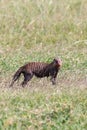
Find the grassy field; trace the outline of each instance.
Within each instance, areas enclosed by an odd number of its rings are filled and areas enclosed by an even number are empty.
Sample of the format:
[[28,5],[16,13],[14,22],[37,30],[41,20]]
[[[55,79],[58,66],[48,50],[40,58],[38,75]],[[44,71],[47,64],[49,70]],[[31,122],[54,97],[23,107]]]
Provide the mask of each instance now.
[[[85,0],[24,0],[0,0],[0,130],[87,130],[87,1]],[[26,63],[30,61],[39,61],[50,62],[54,57],[59,57],[62,59],[63,65],[61,69],[57,78],[57,82],[56,86],[52,86],[49,79],[38,79],[34,77],[25,88],[21,88],[20,84],[23,77],[21,77],[20,81],[15,84],[13,88],[9,88],[10,83],[13,75],[16,70],[21,66]]]

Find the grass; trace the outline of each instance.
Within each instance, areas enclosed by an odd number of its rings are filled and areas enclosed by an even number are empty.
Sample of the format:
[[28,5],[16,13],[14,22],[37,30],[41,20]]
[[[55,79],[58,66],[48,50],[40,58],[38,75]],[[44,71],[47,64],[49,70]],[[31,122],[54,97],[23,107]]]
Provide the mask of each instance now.
[[0,122],[0,129],[9,129],[18,129],[16,130],[23,129],[41,129],[45,130],[50,129],[54,130],[61,129],[67,129],[71,130],[76,129],[84,129],[86,130],[87,125],[86,121],[87,122],[86,118],[87,114],[86,110],[87,104],[87,99],[86,101],[87,96],[87,92],[82,91],[82,93],[73,94],[65,92],[61,93],[60,94],[55,91],[57,90],[52,89],[49,94],[41,91],[39,93],[34,90],[30,93],[30,91],[26,90],[20,90],[16,91],[10,90],[10,92],[9,93],[7,89],[0,97],[0,103],[1,109],[0,113],[1,117]]
[[[87,0],[47,0],[49,1],[43,0],[39,1],[29,0],[23,0],[25,1],[17,0],[1,0],[0,3],[0,129],[3,130],[33,130],[37,129],[42,130],[50,130],[48,129],[57,130],[86,130],[87,126],[87,114],[86,110],[87,106],[87,7]],[[40,80],[35,78],[30,81],[27,87],[23,89],[19,85],[22,79],[20,79],[19,83],[16,83],[12,89],[8,88],[11,79],[14,72],[22,65],[30,61],[40,61],[49,62],[55,57],[59,57],[63,60],[63,65],[57,79],[57,84],[54,88],[48,79],[42,79]]]

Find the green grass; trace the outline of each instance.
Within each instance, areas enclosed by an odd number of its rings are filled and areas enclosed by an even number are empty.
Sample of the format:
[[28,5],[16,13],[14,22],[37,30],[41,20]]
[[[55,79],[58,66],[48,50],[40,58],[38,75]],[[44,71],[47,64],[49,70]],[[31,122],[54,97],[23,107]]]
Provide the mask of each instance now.
[[0,97],[0,129],[7,129],[11,130],[15,129],[19,130],[30,129],[41,129],[46,130],[50,129],[55,130],[63,130],[65,129],[72,130],[76,129],[81,130],[86,130],[87,124],[87,118],[86,120],[87,113],[86,108],[87,110],[87,99],[86,101],[87,96],[87,92],[82,91],[82,93],[73,94],[66,92],[64,92],[60,94],[55,91],[57,90],[51,90],[49,94],[41,91],[39,93],[34,91],[30,93],[27,89],[27,91],[25,90],[14,91],[10,90],[10,92],[6,91],[3,94],[3,91]]
[[[16,0],[1,0],[0,3],[0,130],[35,130],[35,129],[42,130],[86,130],[87,126],[87,114],[86,110],[87,106],[87,1],[85,0],[36,0],[38,1],[30,0]],[[34,78],[24,89],[20,87],[21,78],[18,84],[17,82],[12,89],[8,88],[13,75],[18,68],[24,64],[30,61],[38,61],[51,62],[55,57],[59,57],[62,59],[63,65],[57,79],[57,84],[54,88],[48,79],[41,79],[41,80]]]

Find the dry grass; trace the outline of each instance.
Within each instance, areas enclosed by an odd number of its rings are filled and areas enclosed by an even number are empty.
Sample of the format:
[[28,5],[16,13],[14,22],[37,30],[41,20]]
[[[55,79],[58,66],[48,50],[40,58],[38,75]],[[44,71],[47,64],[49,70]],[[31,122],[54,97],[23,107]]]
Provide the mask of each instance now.
[[[87,126],[87,64],[87,0],[36,0],[38,1],[30,0],[1,0],[0,3],[0,130],[36,130],[34,129],[42,130],[78,130],[86,130]],[[40,61],[49,62],[55,57],[59,57],[63,60],[63,65],[59,73],[56,86],[52,86],[49,79],[37,79],[34,77],[25,88],[21,88],[20,83],[23,77],[20,79],[19,83],[16,83],[13,88],[9,88],[13,73],[22,65],[30,61]]]

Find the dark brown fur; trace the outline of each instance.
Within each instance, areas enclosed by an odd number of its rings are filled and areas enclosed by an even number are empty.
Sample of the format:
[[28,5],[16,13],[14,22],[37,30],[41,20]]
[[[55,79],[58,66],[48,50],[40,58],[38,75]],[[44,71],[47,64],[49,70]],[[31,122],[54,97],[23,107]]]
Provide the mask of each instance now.
[[56,81],[57,74],[60,68],[61,64],[60,65],[61,60],[57,59],[54,59],[51,63],[47,64],[49,63],[37,62],[31,62],[19,68],[15,74],[14,74],[12,82],[10,86],[10,87],[13,86],[14,83],[20,76],[22,73],[24,76],[24,81],[22,83],[22,87],[24,87],[27,83],[30,79],[31,80],[34,75],[39,78],[45,77],[49,77],[50,75],[51,79],[53,85],[54,83],[55,85]]

